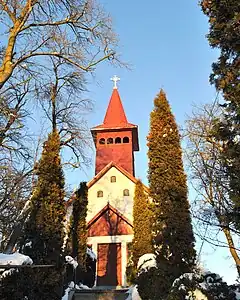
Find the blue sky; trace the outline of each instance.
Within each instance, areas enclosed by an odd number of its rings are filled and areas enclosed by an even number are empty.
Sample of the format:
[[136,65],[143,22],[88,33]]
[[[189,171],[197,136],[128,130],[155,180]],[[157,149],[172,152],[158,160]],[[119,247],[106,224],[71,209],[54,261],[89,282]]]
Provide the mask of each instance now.
[[[217,52],[211,50],[205,37],[208,30],[207,20],[201,11],[197,1],[184,0],[180,1],[167,1],[153,0],[149,1],[125,0],[118,1],[108,0],[102,0],[103,5],[112,17],[115,30],[119,36],[122,59],[132,65],[132,71],[122,68],[115,68],[104,63],[97,68],[96,77],[90,80],[88,96],[95,101],[94,111],[89,117],[89,126],[100,124],[103,120],[109,99],[111,95],[113,83],[109,79],[115,74],[120,76],[119,91],[129,122],[139,125],[140,152],[135,154],[136,176],[140,178],[147,184],[147,156],[146,137],[149,126],[149,115],[153,105],[153,99],[162,87],[165,91],[179,126],[183,126],[187,115],[191,114],[193,102],[198,104],[210,101],[215,98],[216,92],[209,84],[208,78],[211,71],[211,64],[217,57]],[[227,250],[223,249],[216,250],[204,243],[201,258],[204,266],[212,271],[217,272],[230,282],[233,282],[236,276],[232,261],[229,257]],[[67,182],[74,186],[78,185],[80,181],[89,180],[94,176],[94,153],[92,153],[93,162],[91,168],[68,173]],[[200,246],[199,240],[197,246],[198,250]]]

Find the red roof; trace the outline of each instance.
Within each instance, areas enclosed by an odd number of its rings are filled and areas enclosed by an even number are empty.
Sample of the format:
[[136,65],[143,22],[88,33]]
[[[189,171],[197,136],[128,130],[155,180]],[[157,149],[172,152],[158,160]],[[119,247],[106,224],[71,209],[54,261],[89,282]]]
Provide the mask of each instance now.
[[128,122],[127,119],[118,90],[115,88],[112,93],[108,107],[105,116],[103,123],[103,124],[97,126],[93,128],[92,129],[92,130],[99,129],[105,129],[112,128],[110,129],[125,128],[137,128],[137,126]]
[[122,125],[128,124],[128,123],[124,110],[120,97],[120,96],[117,89],[113,89],[112,95],[107,109],[103,124],[106,126],[117,126],[117,127]]

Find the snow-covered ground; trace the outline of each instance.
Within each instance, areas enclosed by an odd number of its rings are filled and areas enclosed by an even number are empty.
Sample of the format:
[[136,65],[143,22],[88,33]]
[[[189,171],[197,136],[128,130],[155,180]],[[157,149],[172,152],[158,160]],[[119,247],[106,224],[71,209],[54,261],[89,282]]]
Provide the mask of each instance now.
[[91,289],[87,286],[82,284],[77,285],[79,284],[75,284],[73,283],[75,282],[71,281],[68,287],[65,291],[65,293],[63,297],[62,296],[62,300],[68,300],[68,296],[70,291],[73,290],[82,290]]

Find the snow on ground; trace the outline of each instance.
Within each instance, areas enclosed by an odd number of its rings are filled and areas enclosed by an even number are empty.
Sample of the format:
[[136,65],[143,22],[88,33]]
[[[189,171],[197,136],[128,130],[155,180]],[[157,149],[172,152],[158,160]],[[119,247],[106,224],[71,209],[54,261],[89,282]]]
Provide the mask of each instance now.
[[68,297],[69,291],[72,289],[68,287],[65,291],[65,293],[63,297],[62,296],[62,300],[68,300]]
[[63,295],[62,300],[68,300],[68,296],[70,291],[73,290],[78,289],[76,290],[86,289],[90,289],[89,287],[80,283],[79,285],[73,283],[75,282],[72,281],[68,284],[70,285],[66,288],[64,296]]
[[149,253],[147,254],[145,254],[140,257],[137,265],[137,269],[141,272],[143,271],[143,272],[147,271],[151,268],[156,268],[156,258],[155,254]]

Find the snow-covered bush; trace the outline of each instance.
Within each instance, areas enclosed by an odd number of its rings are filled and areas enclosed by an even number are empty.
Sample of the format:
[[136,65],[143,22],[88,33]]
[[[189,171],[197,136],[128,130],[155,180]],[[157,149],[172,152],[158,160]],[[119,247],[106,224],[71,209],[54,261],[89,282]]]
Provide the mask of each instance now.
[[7,269],[1,268],[1,265],[31,265],[33,262],[30,257],[17,252],[12,254],[6,254],[0,253],[0,300],[19,299],[23,299],[29,293],[30,285],[24,276],[25,273],[34,272],[33,269],[20,269],[15,268]]
[[199,284],[199,289],[206,295],[208,300],[225,300],[223,299],[232,300],[237,300],[238,298],[237,299],[234,289],[236,288],[233,286],[228,286],[228,284],[222,280],[222,278],[217,274],[209,272],[207,272],[201,276],[201,281]]
[[148,270],[152,268],[156,268],[156,258],[155,254],[149,253],[147,254],[145,254],[140,257],[138,262],[137,267],[139,273],[148,271]]
[[185,273],[178,278],[173,282],[172,287],[169,294],[167,298],[167,300],[177,300],[175,299],[183,300],[187,299],[188,300],[207,300],[206,296],[199,290],[198,289],[198,284],[201,280],[201,276],[196,273]]
[[66,272],[64,282],[64,289],[65,291],[68,286],[69,288],[69,284],[73,281],[79,286],[86,286],[86,288],[90,288],[94,285],[96,272],[96,256],[90,248],[87,248],[86,255],[87,253],[86,260],[86,271],[81,268],[76,260],[70,256],[66,256],[65,259],[67,264],[66,268]]
[[186,300],[184,299],[191,300],[238,300],[235,293],[234,287],[228,286],[226,282],[224,282],[220,276],[214,273],[208,272],[202,274],[192,273],[188,273],[184,274],[175,280],[172,286],[171,292],[169,294],[167,300]]
[[96,272],[96,256],[92,249],[88,248],[87,249],[86,266],[86,270],[84,274],[82,283],[87,286],[92,288],[95,282]]
[[[222,279],[219,275],[209,272],[198,273],[197,271],[194,273],[186,273],[177,278],[172,282],[172,286],[169,287],[169,278],[172,278],[172,274],[167,275],[168,270],[166,265],[162,263],[160,268],[156,268],[156,262],[154,254],[146,254],[139,259],[138,266],[138,275],[136,281],[138,293],[142,299],[161,300],[240,300],[240,287],[236,286],[230,286],[225,282]],[[165,273],[165,277],[161,275]]]
[[143,299],[160,300],[159,295],[159,287],[163,288],[167,285],[163,281],[160,287],[158,280],[159,276],[159,271],[156,267],[156,262],[155,255],[153,254],[145,254],[139,258],[138,267],[138,272],[136,280],[137,288],[138,291],[141,298]]

